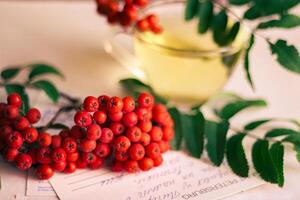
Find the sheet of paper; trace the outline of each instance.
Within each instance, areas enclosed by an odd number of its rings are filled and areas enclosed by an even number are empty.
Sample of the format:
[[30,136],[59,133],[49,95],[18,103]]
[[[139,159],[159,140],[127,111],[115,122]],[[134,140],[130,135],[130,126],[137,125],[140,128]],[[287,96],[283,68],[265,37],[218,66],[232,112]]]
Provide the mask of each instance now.
[[56,173],[50,182],[60,199],[67,200],[87,199],[91,200],[102,199],[118,199],[122,200],[149,199],[197,199],[208,200],[218,199],[230,195],[241,192],[246,190],[263,184],[264,183],[254,176],[245,179],[237,177],[226,167],[214,167],[202,161],[191,158],[180,152],[168,152],[164,157],[164,163],[163,165],[148,172],[144,172],[136,174],[120,173],[111,172],[107,169],[93,170],[78,170],[76,173],[68,175]]
[[48,180],[40,180],[33,176],[33,172],[31,169],[28,173],[27,180],[26,192],[26,196],[48,196],[55,197],[57,196]]

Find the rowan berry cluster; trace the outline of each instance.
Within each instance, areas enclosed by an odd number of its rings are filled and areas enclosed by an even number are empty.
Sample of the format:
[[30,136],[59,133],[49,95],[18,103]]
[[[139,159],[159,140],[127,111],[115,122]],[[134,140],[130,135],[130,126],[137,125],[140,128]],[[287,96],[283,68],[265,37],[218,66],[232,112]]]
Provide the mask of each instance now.
[[85,132],[77,137],[81,151],[85,153],[89,158],[89,162],[93,164],[94,160],[106,158],[108,157],[113,160],[112,167],[112,171],[122,171],[123,169],[129,172],[135,172],[139,170],[149,170],[155,166],[159,166],[163,162],[161,154],[169,150],[169,141],[174,137],[173,122],[171,117],[164,106],[160,104],[155,104],[153,96],[146,93],[141,93],[137,100],[137,106],[134,99],[129,96],[123,98],[117,97],[109,97],[105,95],[99,96],[98,98],[90,96],[85,99],[83,105],[83,110],[79,111],[75,114],[74,120],[76,125],[75,127],[79,127]]
[[151,14],[141,17],[138,14],[139,10],[143,8],[148,4],[148,0],[127,0],[123,1],[109,0],[96,0],[97,6],[97,12],[101,15],[106,16],[108,23],[113,24],[118,24],[124,27],[128,27],[134,25],[138,30],[143,32],[146,31],[151,31],[154,33],[159,33],[163,30],[159,24],[158,16]]
[[97,169],[103,166],[105,159],[108,161],[114,160],[110,163],[113,171],[120,171],[135,172],[139,170],[149,170],[155,166],[159,166],[163,160],[161,154],[165,152],[169,149],[169,141],[174,137],[173,122],[171,117],[164,106],[160,104],[155,104],[153,97],[145,93],[140,94],[137,100],[137,106],[135,101],[132,97],[128,96],[122,99],[118,97],[109,97],[105,95],[99,96],[98,98],[90,96],[86,97],[82,106],[82,110],[78,111],[74,116],[75,125],[68,129],[63,130],[57,135],[51,135],[43,130],[39,130],[33,126],[41,119],[41,114],[39,110],[35,108],[31,108],[27,113],[22,113],[22,99],[18,94],[14,93],[7,97],[7,103],[0,103],[0,150],[4,159],[15,164],[20,170],[26,170],[34,165],[37,176],[41,179],[49,179],[54,173],[54,171],[70,173],[83,168]]

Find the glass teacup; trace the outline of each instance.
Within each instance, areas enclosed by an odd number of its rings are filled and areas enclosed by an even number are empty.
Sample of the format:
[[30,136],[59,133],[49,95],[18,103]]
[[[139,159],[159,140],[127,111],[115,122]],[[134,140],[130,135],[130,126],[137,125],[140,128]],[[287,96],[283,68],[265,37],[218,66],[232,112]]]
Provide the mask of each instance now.
[[[163,28],[163,33],[159,34],[154,34],[150,32],[140,32],[134,29],[131,33],[133,40],[134,54],[130,53],[115,40],[115,36],[125,32],[120,31],[114,34],[113,38],[105,44],[105,49],[117,59],[136,76],[150,84],[157,93],[164,97],[178,102],[197,103],[203,103],[223,87],[230,76],[248,41],[249,33],[242,24],[238,35],[233,43],[225,47],[220,47],[214,42],[210,31],[202,35],[197,32],[197,19],[188,22],[184,21],[185,0],[163,0],[161,1],[155,1],[145,8],[141,14],[155,13],[160,19],[160,23]],[[235,16],[231,15],[228,22],[229,26],[235,21]],[[220,9],[220,5],[214,6]]]

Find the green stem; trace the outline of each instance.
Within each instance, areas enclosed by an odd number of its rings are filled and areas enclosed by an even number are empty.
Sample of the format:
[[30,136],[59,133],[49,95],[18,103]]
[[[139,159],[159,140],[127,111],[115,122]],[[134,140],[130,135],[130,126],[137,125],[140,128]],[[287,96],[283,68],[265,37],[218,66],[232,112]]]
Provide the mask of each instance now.
[[77,110],[78,109],[78,105],[66,105],[68,106],[64,106],[58,109],[58,110],[55,114],[45,126],[41,127],[41,132],[43,132],[49,129],[55,122],[59,116],[63,113],[69,112],[73,110]]

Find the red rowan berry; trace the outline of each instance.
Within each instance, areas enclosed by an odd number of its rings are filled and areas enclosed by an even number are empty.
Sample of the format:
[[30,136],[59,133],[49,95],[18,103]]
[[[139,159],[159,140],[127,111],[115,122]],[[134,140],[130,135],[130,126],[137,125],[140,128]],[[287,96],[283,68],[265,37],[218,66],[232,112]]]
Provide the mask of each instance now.
[[112,164],[111,169],[112,171],[117,172],[121,172],[122,171],[124,166],[123,167],[123,162],[119,161],[114,161]]
[[108,115],[109,119],[114,122],[116,122],[120,121],[123,117],[123,112],[119,111],[117,112],[109,112]]
[[141,121],[138,123],[138,127],[142,130],[140,131],[148,133],[152,128],[152,122],[150,121]]
[[12,127],[8,125],[3,125],[5,126],[0,126],[0,140],[3,139],[4,140],[6,136],[7,135],[13,132],[13,131]]
[[30,124],[28,120],[24,117],[20,117],[16,119],[14,126],[16,130],[21,131],[28,127],[29,127]]
[[91,124],[91,125],[87,127],[87,130],[86,135],[87,139],[92,140],[98,140],[101,136],[101,129],[99,125],[95,124]]
[[21,96],[17,93],[13,93],[9,95],[8,94],[7,101],[9,105],[13,105],[18,107],[21,106],[22,102]]
[[84,111],[79,111],[75,114],[74,119],[74,121],[77,126],[84,127],[89,126],[92,122],[92,118],[90,114],[88,112]]
[[151,139],[150,135],[146,133],[142,133],[142,135],[140,141],[143,146],[148,146],[146,145],[150,144]]
[[131,127],[136,125],[138,121],[138,118],[136,113],[134,112],[128,112],[130,113],[125,113],[124,117],[123,118],[123,124],[128,127]]
[[88,164],[95,162],[95,161],[97,158],[97,157],[94,153],[90,152],[89,153],[83,152],[81,155],[81,159],[87,163]]
[[127,137],[128,137],[131,142],[136,142],[140,141],[142,134],[141,130],[140,129],[140,128],[133,126],[135,127],[129,127],[126,132]]
[[113,139],[114,135],[111,129],[107,128],[102,128],[102,133],[100,139],[101,142],[104,143],[110,143]]
[[19,115],[19,108],[17,106],[13,105],[7,105],[9,106],[5,107],[4,114],[5,118],[10,119],[16,119]]
[[143,7],[147,5],[149,1],[147,0],[133,0],[133,2],[134,4],[139,6],[142,7]]
[[170,147],[168,142],[164,141],[159,141],[158,144],[160,148],[160,152],[163,153],[164,153],[169,150]]
[[158,142],[162,140],[163,133],[161,128],[157,126],[153,126],[150,132],[149,131],[150,138],[151,136],[151,141]]
[[79,153],[78,152],[75,152],[67,154],[67,161],[70,162],[76,162],[79,158]]
[[120,136],[116,138],[114,142],[114,146],[117,151],[124,152],[128,150],[131,144],[129,139],[125,136]]
[[36,123],[41,119],[41,115],[40,111],[36,108],[32,108],[30,109],[29,109],[26,115],[26,117],[31,124],[35,124]]
[[86,97],[83,103],[83,107],[85,111],[89,112],[93,112],[97,111],[99,107],[99,103],[97,98],[92,96],[87,96],[89,97]]
[[148,108],[152,108],[154,104],[154,100],[153,96],[147,93],[141,93],[138,98],[138,103],[140,107]]
[[103,166],[104,161],[103,160],[102,158],[98,157],[96,157],[96,160],[92,163],[89,164],[90,169],[98,169]]
[[60,147],[62,143],[62,137],[59,135],[52,135],[51,143],[51,147],[54,148]]
[[49,164],[51,161],[51,149],[48,147],[43,147],[41,148],[36,150],[36,158],[37,162],[41,163],[42,164]]
[[76,125],[74,126],[73,126],[69,132],[70,137],[74,138],[75,139],[82,139],[85,135],[84,130],[83,132],[82,127],[80,127]]
[[26,154],[19,154],[16,158],[16,166],[21,170],[26,170],[30,168],[32,164],[32,159],[30,155]]
[[4,155],[5,159],[8,161],[14,161],[18,154],[19,154],[18,149],[13,148],[9,148],[5,150]]
[[77,167],[75,162],[67,162],[66,169],[65,167],[64,173],[72,173],[76,171]]
[[81,151],[86,152],[92,152],[96,147],[96,141],[94,140],[85,139],[81,139],[80,142],[80,147]]
[[87,163],[87,162],[82,159],[78,159],[76,162],[77,167],[78,169],[82,169],[86,168],[88,164]]
[[128,160],[129,156],[128,152],[121,152],[117,151],[116,150],[115,155],[116,160],[120,161],[124,161]]
[[102,95],[98,97],[99,106],[99,110],[101,110],[105,111],[107,109],[107,105],[110,98],[110,97],[106,95]]
[[110,146],[107,144],[103,143],[99,143],[99,145],[98,143],[94,151],[92,152],[95,154],[99,157],[103,158],[108,156],[110,152]]
[[139,170],[138,162],[134,160],[128,160],[127,162],[126,160],[124,167],[127,172],[132,173],[138,172]]
[[156,34],[158,34],[162,32],[163,30],[161,26],[157,25],[153,25],[152,27],[151,25],[151,31]]
[[31,156],[32,162],[32,164],[36,164],[37,163],[36,156],[36,151],[38,150],[34,149],[29,149],[29,151],[27,153]]
[[146,155],[151,158],[153,159],[157,157],[161,154],[159,146],[157,143],[151,143],[147,146],[146,147]]
[[148,109],[141,107],[137,109],[136,112],[138,119],[138,120],[143,121],[150,121],[152,117],[152,114]]
[[130,158],[133,160],[141,160],[145,155],[145,147],[144,149],[143,145],[139,144],[134,144],[130,147],[129,152]]
[[124,9],[123,7],[123,12],[122,12],[130,21],[131,22],[136,20],[138,13],[138,11],[136,7],[132,4],[125,4]]
[[136,25],[138,29],[138,30],[143,32],[148,30],[149,28],[149,22],[145,19],[140,19],[142,20],[138,20],[136,24]]
[[63,148],[58,147],[58,148],[53,149],[52,153],[51,154],[52,161],[57,162],[66,161],[67,157],[67,155]]
[[123,102],[121,98],[115,96],[111,98],[110,98],[107,104],[107,108],[110,113],[117,112],[118,112],[122,111],[123,107]]
[[127,96],[122,99],[123,103],[123,112],[125,112],[125,113],[134,111],[135,107],[135,101],[131,96]]
[[114,122],[110,124],[110,128],[114,134],[114,135],[118,135],[122,134],[125,130],[125,126],[122,124],[118,122]]
[[146,18],[148,22],[150,27],[157,25],[159,22],[159,20],[157,16],[153,14],[151,14],[146,17]]
[[99,124],[104,124],[106,122],[107,116],[105,112],[103,111],[98,111],[93,114],[93,119]]
[[51,164],[51,167],[56,171],[61,172],[65,170],[67,165],[67,162],[65,161],[61,161],[59,162],[55,162]]
[[156,167],[161,165],[163,161],[163,159],[162,155],[157,156],[156,158],[152,158],[154,162],[154,166]]
[[15,131],[14,132],[7,134],[5,139],[8,146],[11,148],[19,149],[23,144],[23,141],[22,136],[19,132]]
[[0,139],[0,152],[2,152],[2,151],[6,146],[6,145],[2,139]]
[[147,171],[153,168],[154,166],[154,162],[151,158],[147,157],[142,158],[139,162],[138,161],[139,167],[140,169],[144,171]]
[[48,165],[47,165],[43,164],[45,165],[40,165],[36,170],[36,175],[37,175],[39,179],[46,180],[52,177],[54,173],[52,168]]
[[37,139],[38,144],[42,147],[46,147],[50,145],[52,140],[52,138],[50,134],[43,132],[41,133],[39,133],[38,136],[38,141]]
[[169,141],[173,139],[174,137],[174,133],[175,135],[174,129],[170,127],[164,127],[162,128],[163,132],[163,137],[161,138],[165,141]]
[[65,138],[62,144],[62,148],[64,149],[66,153],[75,153],[73,152],[77,151],[77,144],[75,140],[76,139],[71,138],[67,137],[69,138]]
[[23,137],[24,141],[28,143],[32,143],[36,141],[38,137],[38,133],[36,129],[34,128],[28,127],[24,130],[23,135]]
[[70,131],[66,129],[65,129],[61,131],[60,131],[59,135],[60,135],[62,139],[66,138],[70,136]]

